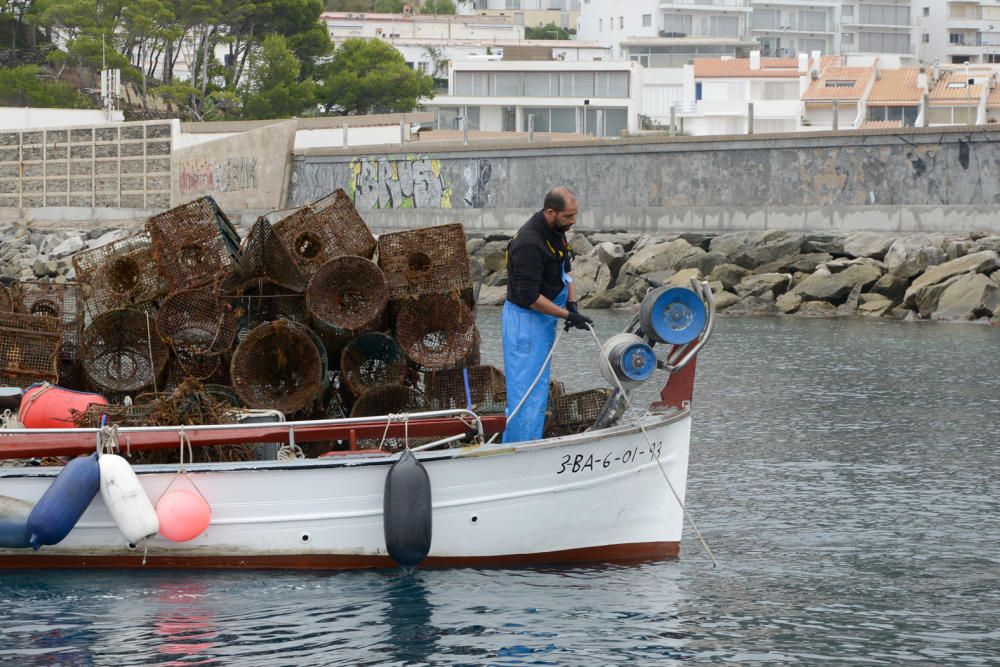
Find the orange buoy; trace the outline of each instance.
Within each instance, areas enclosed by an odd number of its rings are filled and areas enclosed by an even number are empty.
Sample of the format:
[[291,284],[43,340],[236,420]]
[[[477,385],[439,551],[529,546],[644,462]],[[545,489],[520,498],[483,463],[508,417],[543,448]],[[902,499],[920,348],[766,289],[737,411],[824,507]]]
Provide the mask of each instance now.
[[26,390],[21,401],[18,419],[27,428],[74,428],[73,411],[85,412],[89,404],[108,405],[107,399],[99,394],[67,389],[46,383],[34,385]]
[[211,510],[206,500],[197,492],[187,489],[175,489],[168,491],[162,495],[156,504],[155,510],[159,521],[159,534],[169,540],[176,542],[183,542],[191,540],[198,536],[206,530],[211,520]]

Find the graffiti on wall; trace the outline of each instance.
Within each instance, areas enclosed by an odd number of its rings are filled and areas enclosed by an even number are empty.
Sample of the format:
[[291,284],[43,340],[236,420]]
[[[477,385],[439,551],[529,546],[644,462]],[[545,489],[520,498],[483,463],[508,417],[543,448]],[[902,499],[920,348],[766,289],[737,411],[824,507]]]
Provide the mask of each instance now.
[[352,179],[348,178],[344,165],[332,163],[314,163],[312,164],[305,164],[302,168],[293,170],[292,177],[292,206],[302,206],[325,196],[339,188],[349,191],[353,190]]
[[465,184],[463,199],[467,206],[473,208],[491,208],[496,206],[496,196],[494,191],[498,183],[504,180],[505,175],[501,165],[494,166],[490,159],[475,159],[470,161],[463,170],[463,176]]
[[445,180],[440,161],[422,157],[410,157],[403,159],[390,159],[383,156],[354,159],[350,165],[353,176],[351,189],[355,205],[360,208],[451,208],[451,190]]
[[257,172],[257,159],[253,157],[244,157],[228,158],[222,161],[218,161],[205,157],[182,159],[179,170],[180,190],[182,194],[210,192],[230,192],[255,189],[258,185]]

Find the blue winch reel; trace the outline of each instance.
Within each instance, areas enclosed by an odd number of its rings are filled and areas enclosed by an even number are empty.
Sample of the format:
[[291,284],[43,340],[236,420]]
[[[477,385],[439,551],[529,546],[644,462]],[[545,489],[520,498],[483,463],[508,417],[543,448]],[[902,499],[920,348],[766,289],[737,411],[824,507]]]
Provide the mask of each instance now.
[[644,342],[625,343],[622,349],[613,350],[611,361],[616,372],[632,381],[641,382],[649,378],[656,369],[656,357],[652,348]]
[[704,329],[707,317],[706,306],[700,297],[692,290],[679,287],[660,287],[650,292],[643,301],[640,312],[640,317],[643,329],[647,336],[658,342],[679,345],[690,343],[698,338]]

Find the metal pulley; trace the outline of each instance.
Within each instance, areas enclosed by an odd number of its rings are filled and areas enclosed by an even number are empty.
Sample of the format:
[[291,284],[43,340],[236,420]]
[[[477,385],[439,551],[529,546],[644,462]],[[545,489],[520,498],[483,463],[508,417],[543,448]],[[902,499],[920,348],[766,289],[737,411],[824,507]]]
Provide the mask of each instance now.
[[690,343],[700,336],[706,325],[706,306],[701,297],[692,290],[680,287],[668,287],[664,286],[650,291],[643,300],[640,310],[640,321],[644,332],[653,340],[657,342],[679,345]]
[[656,369],[657,359],[651,346],[638,336],[628,333],[621,333],[609,338],[602,347],[601,371],[603,376],[613,387],[617,387],[619,381],[625,390],[641,383],[649,378]]

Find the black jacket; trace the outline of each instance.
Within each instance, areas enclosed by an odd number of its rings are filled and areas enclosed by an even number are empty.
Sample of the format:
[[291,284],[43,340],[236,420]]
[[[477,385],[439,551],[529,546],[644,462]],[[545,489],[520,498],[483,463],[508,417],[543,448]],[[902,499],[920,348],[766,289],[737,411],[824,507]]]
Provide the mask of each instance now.
[[517,305],[528,308],[542,295],[552,301],[563,289],[562,273],[571,271],[571,260],[565,234],[549,229],[542,211],[538,211],[524,224],[508,245],[507,256],[508,279],[507,284],[507,299]]

